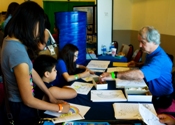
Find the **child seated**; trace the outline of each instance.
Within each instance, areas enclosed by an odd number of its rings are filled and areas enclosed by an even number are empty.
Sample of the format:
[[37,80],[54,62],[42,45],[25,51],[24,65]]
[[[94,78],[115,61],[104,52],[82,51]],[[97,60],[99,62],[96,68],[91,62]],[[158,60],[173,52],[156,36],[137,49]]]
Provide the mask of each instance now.
[[[57,71],[55,68],[56,66],[57,60],[51,56],[47,55],[39,55],[34,61],[33,66],[36,71],[39,75],[51,93],[56,99],[70,99],[76,97],[77,95],[76,91],[74,89],[66,87],[60,88],[55,86],[51,86],[53,85],[49,83],[53,81],[56,79]],[[48,97],[44,94],[42,90],[38,89],[40,88],[36,86],[34,89],[35,97],[48,101]],[[65,101],[60,100],[60,103],[62,103]]]

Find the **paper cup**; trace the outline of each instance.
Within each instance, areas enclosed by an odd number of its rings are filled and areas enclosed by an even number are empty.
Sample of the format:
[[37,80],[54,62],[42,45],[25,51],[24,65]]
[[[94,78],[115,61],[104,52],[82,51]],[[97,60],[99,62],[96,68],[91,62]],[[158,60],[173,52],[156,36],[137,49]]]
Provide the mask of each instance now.
[[115,56],[116,54],[116,48],[112,48],[112,56]]

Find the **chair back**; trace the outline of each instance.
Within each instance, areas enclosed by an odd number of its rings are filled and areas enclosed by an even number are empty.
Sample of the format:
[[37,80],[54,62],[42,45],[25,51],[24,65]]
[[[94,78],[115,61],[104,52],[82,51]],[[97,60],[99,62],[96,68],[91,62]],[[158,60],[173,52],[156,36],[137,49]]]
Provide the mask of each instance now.
[[121,48],[119,52],[120,52],[124,53],[127,58],[127,56],[128,52],[130,47],[128,46],[130,45],[122,44]]
[[130,61],[131,61],[134,49],[133,45],[131,43],[129,46],[129,50],[127,54],[127,60]]
[[141,49],[137,49],[137,51],[136,49],[132,57],[132,60],[136,62],[140,62],[143,54],[143,51]]
[[118,51],[118,42],[116,41],[112,41],[114,42],[114,46],[116,49],[116,54]]
[[[175,57],[171,54],[167,53],[168,56],[172,62],[173,64],[174,58]],[[174,64],[173,65],[174,67]]]

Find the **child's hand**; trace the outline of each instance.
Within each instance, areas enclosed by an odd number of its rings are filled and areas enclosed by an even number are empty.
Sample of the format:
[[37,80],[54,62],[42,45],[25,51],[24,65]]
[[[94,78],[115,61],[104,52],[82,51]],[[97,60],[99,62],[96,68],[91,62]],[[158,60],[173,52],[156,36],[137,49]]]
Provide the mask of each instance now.
[[81,78],[86,77],[90,75],[90,72],[87,70],[86,70],[82,73],[81,74]]
[[94,72],[87,68],[86,67],[86,71],[89,71],[90,74],[96,74]]

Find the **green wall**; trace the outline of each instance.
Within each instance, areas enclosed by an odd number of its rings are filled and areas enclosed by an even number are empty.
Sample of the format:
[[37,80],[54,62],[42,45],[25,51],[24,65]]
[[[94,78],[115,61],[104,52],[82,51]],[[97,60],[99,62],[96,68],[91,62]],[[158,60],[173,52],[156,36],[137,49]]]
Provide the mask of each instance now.
[[51,33],[53,33],[54,25],[55,21],[55,17],[54,13],[56,12],[69,11],[73,11],[73,7],[76,6],[82,6],[93,5],[96,3],[94,2],[72,2],[56,1],[43,1],[43,7],[45,12],[48,16],[51,24]]

